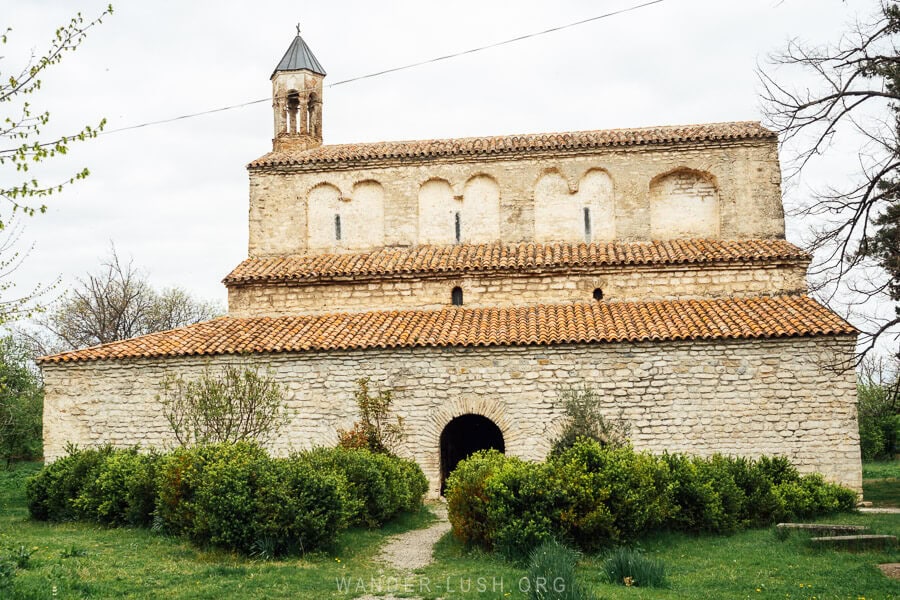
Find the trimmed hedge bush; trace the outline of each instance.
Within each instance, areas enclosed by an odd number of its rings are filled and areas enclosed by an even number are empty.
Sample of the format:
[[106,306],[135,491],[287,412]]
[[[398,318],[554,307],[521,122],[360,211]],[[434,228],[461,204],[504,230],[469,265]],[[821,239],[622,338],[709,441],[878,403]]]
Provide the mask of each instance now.
[[69,521],[85,517],[76,505],[76,500],[86,485],[96,479],[99,470],[113,450],[108,446],[92,449],[80,450],[71,445],[67,450],[67,455],[45,467],[26,483],[26,495],[29,511],[33,518],[40,520]]
[[80,518],[114,526],[149,526],[152,522],[156,496],[156,471],[159,455],[155,453],[143,454],[135,449],[112,451],[91,475],[94,479],[88,479],[73,503]]
[[542,463],[527,462],[492,451],[477,453],[459,464],[447,481],[448,512],[455,536],[465,543],[497,551],[510,558],[521,559],[534,548],[551,539],[566,540],[587,551],[637,539],[646,533],[666,529],[693,532],[729,533],[750,526],[760,526],[788,518],[807,518],[855,508],[856,492],[825,481],[819,474],[800,476],[796,469],[784,458],[762,458],[757,461],[716,455],[706,459],[675,454],[656,456],[627,447],[604,447],[595,441],[584,439]]
[[498,471],[500,466],[510,459],[496,449],[476,452],[460,463],[452,472],[446,482],[448,510],[448,515],[455,534],[463,543],[488,548],[492,546],[492,529],[488,524],[488,497],[485,485],[488,478]]
[[377,527],[404,511],[413,511],[420,507],[428,486],[427,478],[415,462],[380,453],[375,453],[365,449],[338,448],[319,448],[294,455],[293,460],[307,464],[316,469],[340,473],[344,481],[343,491],[345,495],[345,519],[350,526]]
[[188,538],[198,544],[216,546],[265,557],[312,550],[332,544],[340,531],[351,524],[379,525],[403,511],[418,509],[428,486],[424,474],[414,462],[385,455],[376,455],[365,450],[319,449],[285,458],[272,458],[258,445],[244,442],[182,448],[166,454],[140,453],[137,449],[115,450],[108,447],[88,450],[72,449],[66,457],[46,466],[26,484],[31,518],[55,521],[81,519],[108,525],[154,526],[158,530]]

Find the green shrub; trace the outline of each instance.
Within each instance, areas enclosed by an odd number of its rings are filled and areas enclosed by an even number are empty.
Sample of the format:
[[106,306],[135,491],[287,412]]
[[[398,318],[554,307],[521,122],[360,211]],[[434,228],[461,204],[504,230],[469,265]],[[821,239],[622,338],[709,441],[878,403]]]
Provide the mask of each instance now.
[[549,540],[536,548],[529,557],[527,573],[527,591],[529,600],[580,600],[593,597],[576,581],[575,570],[578,557],[578,553],[555,540]]
[[294,459],[312,466],[321,471],[335,472],[342,478],[341,486],[345,499],[345,521],[351,526],[376,527],[393,518],[402,511],[411,511],[420,507],[428,486],[427,478],[415,462],[385,454],[375,453],[365,449],[319,448],[294,455]]
[[778,457],[753,460],[715,455],[706,459],[671,453],[658,456],[636,452],[630,447],[603,446],[595,440],[583,439],[542,463],[525,462],[493,451],[477,453],[461,462],[447,481],[448,514],[455,536],[466,544],[482,546],[517,561],[550,538],[568,541],[588,552],[623,541],[632,541],[654,530],[673,529],[691,532],[729,533],[750,526],[762,526],[787,517],[807,518],[855,508],[856,492],[827,482],[819,475],[800,476],[788,460]]
[[772,485],[779,485],[786,482],[798,482],[801,476],[795,466],[791,463],[787,457],[781,456],[761,456],[755,463],[755,467],[760,473],[762,477],[771,481]]
[[424,498],[429,488],[429,483],[427,478],[419,465],[415,461],[406,459],[397,459],[403,477],[406,483],[406,497],[402,499],[401,506],[401,510],[409,512],[415,512],[422,506]]
[[447,500],[449,518],[454,536],[466,545],[475,545],[487,548],[492,547],[491,528],[488,522],[487,508],[488,496],[485,488],[487,482],[500,468],[508,458],[498,450],[487,450],[475,453],[459,463],[450,475],[446,482],[445,496]]
[[113,451],[99,467],[93,480],[87,482],[74,501],[74,505],[81,518],[93,520],[103,524],[118,526],[124,525],[147,526],[151,524],[156,500],[156,469],[159,455],[155,453],[141,454],[136,447],[131,449]]
[[603,564],[603,569],[609,582],[615,584],[631,587],[667,587],[667,581],[664,564],[661,560],[647,558],[640,550],[625,548],[617,548],[608,555]]
[[833,483],[826,482],[820,474],[808,474],[795,481],[787,481],[775,487],[774,491],[778,496],[781,502],[781,513],[776,517],[780,520],[788,520],[812,518],[833,513],[851,511],[855,509],[857,497],[856,492]]
[[257,497],[262,493],[260,480],[264,479],[267,485],[273,485],[272,480],[266,477],[272,459],[260,446],[251,443],[241,442],[234,444],[225,443],[208,447],[214,452],[207,455],[194,490],[193,503],[194,515],[189,534],[194,541],[201,544],[210,544],[249,553],[258,538],[255,521]]
[[760,466],[763,462],[742,458],[731,458],[729,463],[732,476],[736,484],[744,494],[743,509],[739,518],[741,523],[755,527],[767,525],[782,511],[782,505],[780,499],[774,490],[774,485],[772,481],[767,475],[767,469]]
[[156,505],[154,526],[167,533],[178,535],[191,535],[194,528],[196,509],[196,492],[201,480],[206,463],[215,457],[220,447],[215,445],[179,448],[163,456],[159,462],[156,483]]
[[[428,489],[428,480],[416,462],[387,454],[373,452],[367,449],[319,448],[294,455],[290,462],[312,473],[323,473],[333,475],[333,479],[327,485],[334,485],[341,504],[341,521],[352,526],[358,525],[372,527],[379,526],[403,511],[411,511],[419,508]],[[326,541],[315,542],[320,545]]]
[[242,442],[234,444],[227,443],[177,450],[162,458],[159,468],[157,514],[164,531],[185,535],[197,543],[214,545],[248,554],[273,556],[293,551],[309,551],[331,543],[345,524],[344,477],[333,469],[311,464],[301,459],[274,459],[254,443]]
[[[378,523],[383,523],[393,518],[402,511],[409,495],[409,487],[396,457],[387,454],[373,453],[372,458],[384,477],[387,491],[385,498],[384,511],[380,516]],[[351,452],[360,452],[359,449]]]
[[82,517],[75,501],[86,486],[96,478],[103,464],[113,451],[109,446],[92,449],[79,449],[71,445],[67,450],[67,455],[47,465],[26,483],[26,495],[30,516],[37,520],[63,521],[74,520]]
[[565,423],[562,431],[552,445],[551,456],[558,454],[575,445],[578,440],[584,438],[594,440],[604,446],[618,447],[627,446],[631,427],[623,421],[607,418],[601,412],[602,396],[588,386],[579,389],[575,388],[563,391],[560,396],[565,416]]
[[745,510],[746,495],[737,484],[731,471],[731,460],[718,455],[708,459],[677,454],[664,454],[663,459],[668,465],[671,475],[669,491],[674,512],[668,524],[673,528],[685,531],[701,531],[719,533],[734,531],[745,525],[741,518]]
[[391,517],[390,490],[385,472],[373,453],[366,449],[351,450],[340,448],[319,448],[296,455],[295,460],[306,463],[320,471],[338,473],[344,478],[345,506],[345,519],[349,526],[377,527]]
[[85,450],[71,449],[66,457],[44,467],[27,485],[29,509],[34,519],[49,520],[85,519],[111,525],[150,525],[168,533],[184,536],[199,544],[208,544],[259,556],[269,557],[295,551],[305,552],[329,545],[352,518],[368,523],[380,523],[401,511],[419,508],[429,483],[416,462],[362,450],[319,449],[284,459],[272,459],[260,446],[246,441],[175,449],[169,454],[141,453],[135,448],[115,451],[109,447]]
[[253,505],[253,549],[266,548],[265,553],[275,556],[292,552],[306,552],[329,546],[334,542],[338,533],[346,526],[345,495],[343,489],[345,481],[340,473],[333,471],[321,471],[304,461],[291,458],[271,460],[259,479],[257,496]]
[[574,446],[548,461],[554,470],[563,472],[559,477],[561,484],[570,489],[574,486],[581,488],[575,496],[584,497],[582,490],[586,484],[589,503],[579,508],[579,512],[594,510],[599,502],[604,503],[612,517],[612,527],[607,530],[608,535],[605,540],[599,537],[602,532],[590,532],[580,544],[587,549],[594,549],[620,539],[629,540],[648,530],[655,529],[666,520],[670,511],[669,500],[666,494],[669,477],[668,467],[658,458],[648,453],[637,453],[629,446],[618,447],[604,446],[595,440],[581,439]]
[[564,533],[561,529],[560,513],[566,509],[570,502],[555,472],[548,464],[528,462],[509,456],[485,482],[487,518],[486,523],[490,531],[489,535],[493,548],[509,559],[518,561],[527,557],[534,548],[554,537],[563,537]]

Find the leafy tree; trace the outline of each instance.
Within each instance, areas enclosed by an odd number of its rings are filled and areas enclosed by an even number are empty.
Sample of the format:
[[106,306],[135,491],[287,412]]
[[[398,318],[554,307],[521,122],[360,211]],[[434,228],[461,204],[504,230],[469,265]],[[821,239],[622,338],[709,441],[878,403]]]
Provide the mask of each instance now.
[[552,445],[551,455],[557,455],[572,447],[580,439],[584,438],[597,441],[603,446],[618,447],[627,446],[631,427],[624,421],[606,418],[601,411],[602,397],[589,386],[564,390],[560,395],[566,419],[562,432]]
[[[855,24],[836,44],[811,47],[795,40],[790,42],[785,52],[775,57],[770,72],[761,72],[764,110],[770,124],[781,136],[782,145],[793,149],[788,176],[795,177],[809,164],[826,154],[836,138],[857,134],[860,143],[858,175],[842,187],[820,191],[797,212],[817,225],[811,245],[817,256],[810,273],[817,292],[827,303],[848,305],[851,312],[872,301],[894,303],[894,315],[870,320],[862,325],[862,356],[881,339],[896,340],[900,323],[900,147],[900,52],[898,48],[900,29],[900,9],[896,0],[881,0],[871,22]],[[799,89],[790,83],[801,73],[811,74],[816,85]]]
[[[65,180],[51,184],[43,184],[29,172],[36,164],[57,156],[67,154],[71,143],[96,137],[106,124],[104,118],[95,126],[86,126],[79,131],[69,135],[45,137],[43,130],[50,120],[50,112],[35,109],[26,98],[37,94],[41,88],[41,75],[50,67],[60,62],[66,54],[75,51],[86,38],[88,30],[102,22],[113,10],[110,4],[97,18],[87,22],[79,12],[66,24],[57,28],[46,49],[39,56],[34,54],[22,66],[10,68],[0,67],[0,104],[2,108],[0,130],[0,173],[6,173],[0,180],[0,196],[10,204],[14,212],[21,211],[29,215],[46,211],[45,198],[61,191],[65,186],[88,176],[88,168],[82,169]],[[0,45],[6,45],[13,30],[10,26],[0,33]]]
[[895,362],[892,367],[884,361],[868,357],[861,365],[858,389],[858,417],[862,458],[866,460],[889,459],[900,453],[900,373],[898,369],[900,362]]
[[13,460],[36,459],[42,455],[42,426],[43,388],[41,380],[34,370],[26,347],[11,337],[0,338],[0,458],[6,461],[7,467]]
[[391,390],[380,390],[376,393],[370,392],[370,378],[362,378],[357,381],[357,390],[354,395],[359,412],[359,419],[350,430],[338,430],[339,446],[347,448],[364,448],[377,453],[391,454],[404,439],[404,425],[402,417],[392,415],[393,394]]
[[276,434],[285,423],[285,392],[283,387],[275,381],[271,373],[261,373],[253,364],[237,365],[226,365],[219,373],[207,368],[199,378],[192,380],[176,375],[167,375],[160,384],[160,394],[156,397],[162,406],[164,414],[178,443],[183,446],[228,442],[253,441],[264,442]]
[[113,248],[109,257],[103,261],[101,270],[76,281],[76,285],[41,317],[38,321],[49,337],[37,335],[31,337],[37,341],[39,353],[48,353],[95,345],[171,329],[210,319],[220,315],[222,310],[219,304],[197,300],[182,288],[171,288],[158,291],[151,286],[145,275],[135,268],[131,262],[123,263]]

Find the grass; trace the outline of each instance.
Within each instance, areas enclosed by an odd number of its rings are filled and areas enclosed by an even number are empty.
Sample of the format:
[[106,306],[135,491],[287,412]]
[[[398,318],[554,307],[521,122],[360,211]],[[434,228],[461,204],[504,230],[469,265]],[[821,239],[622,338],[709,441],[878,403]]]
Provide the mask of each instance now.
[[[458,599],[463,598],[528,598],[520,588],[526,570],[482,552],[465,549],[448,534],[435,547],[436,562],[407,576],[384,568],[373,559],[386,536],[427,525],[434,517],[428,509],[405,516],[381,530],[352,530],[344,533],[330,552],[278,561],[259,561],[222,552],[198,549],[184,541],[137,529],[110,529],[78,523],[52,525],[28,520],[24,497],[24,482],[40,465],[23,465],[10,472],[0,471],[0,554],[8,556],[22,546],[30,553],[27,568],[18,570],[13,587],[0,590],[0,598],[13,598],[56,598],[258,598],[353,598],[371,591],[410,597]],[[779,542],[770,528],[726,536],[690,536],[679,534],[662,534],[642,541],[643,554],[666,564],[668,589],[628,588],[607,583],[602,569],[603,555],[582,557],[575,574],[604,599],[702,599],[741,598],[817,599],[900,598],[900,582],[887,579],[874,566],[882,562],[900,562],[898,551],[851,553],[810,549],[800,535]],[[828,518],[822,521],[868,525],[874,532],[900,535],[900,515],[863,515],[851,514]]]
[[891,478],[895,479],[900,478],[900,460],[890,460],[886,461],[872,461],[863,463],[863,479],[882,479]]
[[871,501],[875,507],[900,507],[900,459],[891,461],[879,461],[867,462],[863,464],[863,493],[865,501]]

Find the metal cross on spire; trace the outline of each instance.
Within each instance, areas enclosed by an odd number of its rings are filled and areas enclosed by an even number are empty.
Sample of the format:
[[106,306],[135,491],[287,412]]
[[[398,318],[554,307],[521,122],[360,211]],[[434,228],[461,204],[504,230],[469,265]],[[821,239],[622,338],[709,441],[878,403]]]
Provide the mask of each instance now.
[[299,21],[296,25],[296,32],[298,36],[299,36],[301,32],[300,29],[300,25]]

